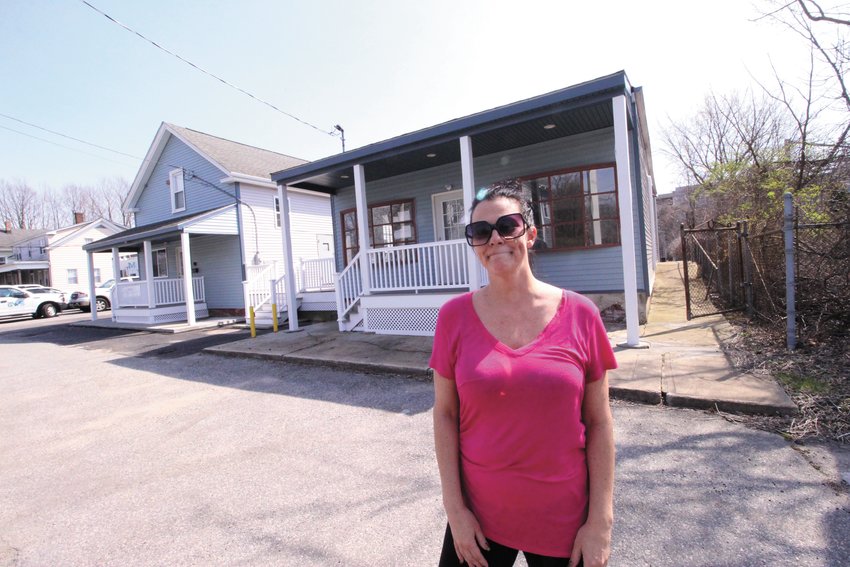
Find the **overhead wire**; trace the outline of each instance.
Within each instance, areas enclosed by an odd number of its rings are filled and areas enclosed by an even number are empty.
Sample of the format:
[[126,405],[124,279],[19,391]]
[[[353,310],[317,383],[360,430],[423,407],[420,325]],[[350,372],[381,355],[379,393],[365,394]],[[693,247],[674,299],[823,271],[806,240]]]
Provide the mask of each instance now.
[[122,28],[149,43],[158,49],[174,57],[197,70],[217,80],[223,84],[242,93],[284,115],[300,123],[332,137],[336,137],[336,131],[332,129],[328,131],[321,128],[288,112],[240,87],[233,84],[213,73],[188,60],[176,53],[164,47],[155,41],[147,37],[123,23],[96,7],[86,0],[80,0],[80,2]]

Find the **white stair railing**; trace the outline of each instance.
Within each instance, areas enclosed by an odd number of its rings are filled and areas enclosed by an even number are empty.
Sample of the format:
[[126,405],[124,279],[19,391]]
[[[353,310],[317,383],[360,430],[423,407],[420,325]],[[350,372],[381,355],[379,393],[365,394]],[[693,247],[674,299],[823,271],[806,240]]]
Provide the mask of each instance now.
[[345,269],[337,276],[336,287],[336,300],[338,315],[338,321],[343,321],[345,318],[358,302],[362,292],[362,283],[360,271],[360,260],[362,255],[359,251]]
[[335,260],[332,256],[331,258],[325,258],[301,260],[300,265],[300,283],[299,292],[314,291],[328,291],[334,289],[335,281]]

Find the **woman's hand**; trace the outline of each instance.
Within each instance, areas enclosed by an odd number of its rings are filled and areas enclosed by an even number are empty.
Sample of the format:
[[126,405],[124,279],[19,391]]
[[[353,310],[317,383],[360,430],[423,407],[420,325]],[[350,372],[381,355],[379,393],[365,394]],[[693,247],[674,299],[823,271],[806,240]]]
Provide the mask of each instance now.
[[581,560],[583,567],[607,567],[610,554],[611,532],[610,526],[586,523],[578,530],[570,558],[569,567],[575,567]]
[[472,512],[466,507],[457,512],[449,515],[448,519],[456,553],[461,563],[466,563],[471,567],[487,567],[487,563],[483,556],[480,547],[489,551],[489,546],[477,520]]

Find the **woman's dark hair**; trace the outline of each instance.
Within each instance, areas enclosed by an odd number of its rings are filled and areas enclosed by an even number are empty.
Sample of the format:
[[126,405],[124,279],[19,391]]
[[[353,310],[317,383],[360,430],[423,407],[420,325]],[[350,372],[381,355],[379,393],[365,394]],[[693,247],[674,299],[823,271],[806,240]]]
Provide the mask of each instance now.
[[527,190],[523,189],[522,184],[518,179],[508,179],[496,182],[487,187],[478,190],[470,210],[470,220],[475,209],[481,202],[486,201],[493,200],[497,198],[506,198],[516,201],[520,206],[520,211],[526,223],[530,226],[535,226],[533,213]]

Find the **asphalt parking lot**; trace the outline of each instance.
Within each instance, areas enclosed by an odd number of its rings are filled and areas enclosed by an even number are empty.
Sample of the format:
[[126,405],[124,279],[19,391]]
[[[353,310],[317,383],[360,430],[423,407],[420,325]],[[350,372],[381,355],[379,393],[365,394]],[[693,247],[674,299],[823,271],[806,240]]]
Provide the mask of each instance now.
[[[244,331],[225,330],[169,335],[67,327],[76,314],[53,320],[0,323],[0,565],[31,566],[58,565],[435,565],[445,523],[432,447],[431,384],[423,380],[258,360],[221,358],[201,353],[200,346],[244,336]],[[613,565],[693,566],[740,565],[850,565],[850,507],[847,492],[835,476],[829,451],[810,454],[772,434],[749,429],[703,412],[617,403],[614,408],[618,454]]]

